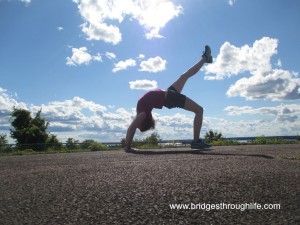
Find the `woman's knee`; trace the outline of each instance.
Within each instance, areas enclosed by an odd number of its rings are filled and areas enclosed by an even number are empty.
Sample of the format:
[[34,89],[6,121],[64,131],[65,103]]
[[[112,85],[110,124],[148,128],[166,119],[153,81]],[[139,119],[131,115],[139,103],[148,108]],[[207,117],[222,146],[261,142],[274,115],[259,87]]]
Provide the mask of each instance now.
[[197,114],[198,114],[202,115],[204,111],[203,107],[197,104],[197,106],[195,112]]
[[203,114],[203,108],[195,102],[187,97],[186,97],[184,109],[194,112],[196,114]]

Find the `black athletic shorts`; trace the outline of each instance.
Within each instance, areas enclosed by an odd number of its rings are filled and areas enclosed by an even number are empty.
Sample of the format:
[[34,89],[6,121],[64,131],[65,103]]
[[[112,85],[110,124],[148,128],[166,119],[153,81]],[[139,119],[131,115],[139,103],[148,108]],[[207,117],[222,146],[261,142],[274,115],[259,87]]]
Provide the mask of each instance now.
[[168,90],[166,99],[164,103],[164,106],[170,109],[173,108],[177,107],[178,108],[184,108],[185,103],[186,99],[186,96],[180,93],[172,86],[171,86],[166,90]]

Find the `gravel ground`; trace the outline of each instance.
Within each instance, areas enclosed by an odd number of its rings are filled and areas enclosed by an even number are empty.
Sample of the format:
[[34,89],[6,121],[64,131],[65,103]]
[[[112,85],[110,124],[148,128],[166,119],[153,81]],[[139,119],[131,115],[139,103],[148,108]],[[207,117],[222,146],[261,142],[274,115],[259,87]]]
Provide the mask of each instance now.
[[[268,146],[244,146],[214,147],[208,151],[184,149],[168,149],[140,151],[135,153],[126,153],[122,151],[77,153],[21,156],[0,156],[0,224],[35,224],[39,225],[44,224],[300,224],[300,178],[300,160],[292,160],[293,156],[300,156],[300,145],[270,145]],[[257,203],[264,207],[264,204],[280,204],[280,209],[266,209],[262,210],[254,209],[221,209],[227,207],[235,207],[246,203]],[[186,204],[193,209],[171,209],[169,204]],[[216,209],[208,210],[209,204],[215,204]]]

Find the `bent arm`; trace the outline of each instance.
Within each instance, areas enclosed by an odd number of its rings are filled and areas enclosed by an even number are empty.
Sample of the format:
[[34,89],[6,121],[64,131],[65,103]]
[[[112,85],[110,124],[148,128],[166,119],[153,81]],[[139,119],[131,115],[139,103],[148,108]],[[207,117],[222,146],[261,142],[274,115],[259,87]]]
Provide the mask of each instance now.
[[132,122],[127,131],[125,145],[126,143],[126,147],[124,148],[131,149],[132,141],[135,134],[137,128],[141,125],[142,121],[146,118],[146,116],[145,112],[142,112],[137,115],[137,116]]

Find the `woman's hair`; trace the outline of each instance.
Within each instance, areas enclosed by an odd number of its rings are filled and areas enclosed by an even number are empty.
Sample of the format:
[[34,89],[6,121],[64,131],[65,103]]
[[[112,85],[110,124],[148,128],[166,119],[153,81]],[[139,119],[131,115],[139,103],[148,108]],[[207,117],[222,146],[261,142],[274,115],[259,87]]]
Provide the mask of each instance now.
[[155,129],[155,120],[152,118],[147,118],[143,120],[142,125],[140,128],[140,131],[143,132],[144,132],[151,129]]

